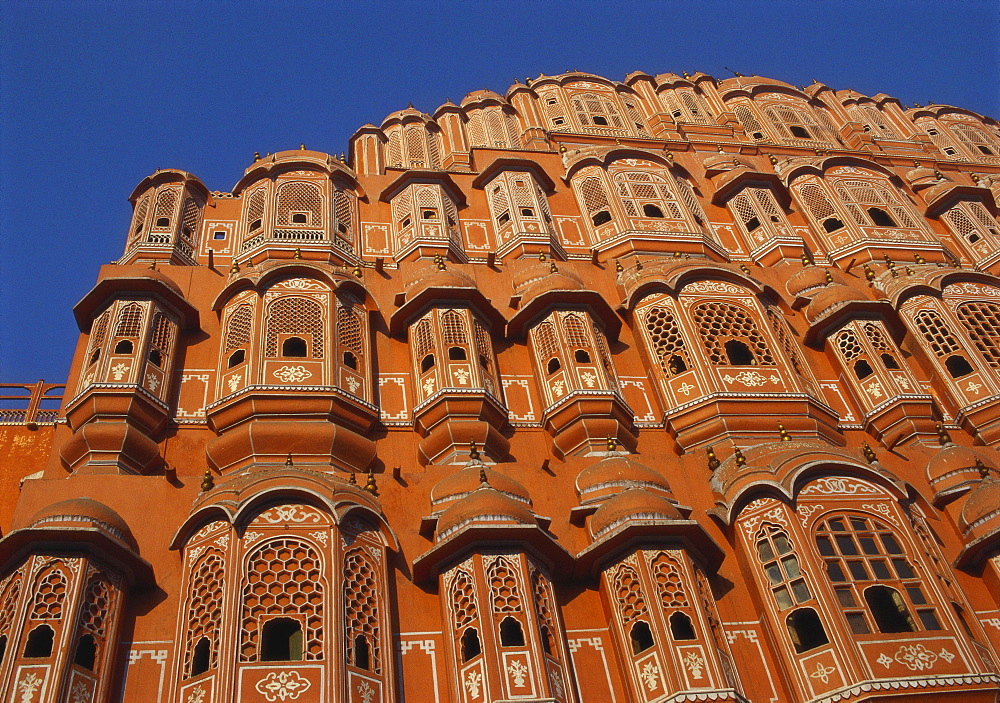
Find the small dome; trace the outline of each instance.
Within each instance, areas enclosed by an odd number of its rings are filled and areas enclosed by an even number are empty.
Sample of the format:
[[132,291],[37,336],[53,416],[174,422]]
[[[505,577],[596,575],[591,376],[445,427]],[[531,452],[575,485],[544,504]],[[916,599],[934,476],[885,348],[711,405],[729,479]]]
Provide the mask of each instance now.
[[638,463],[623,455],[614,455],[598,461],[581,471],[576,480],[576,490],[581,503],[587,503],[617,494],[624,490],[637,487],[651,490],[659,494],[672,496],[670,487],[666,479],[653,469]]
[[747,168],[747,165],[739,159],[737,155],[726,153],[718,153],[705,158],[703,162],[707,175],[717,175],[718,173],[728,171],[739,168]]
[[548,264],[527,267],[515,277],[514,283],[516,292],[525,300],[530,300],[544,293],[555,290],[583,290],[585,287],[582,280],[573,273],[557,269],[554,273]]
[[537,521],[528,507],[505,494],[487,485],[480,484],[480,487],[445,510],[438,520],[436,532],[438,541],[445,538],[462,528],[473,524],[495,526],[508,525],[537,525]]
[[792,297],[810,296],[818,292],[818,289],[829,285],[826,276],[828,271],[835,283],[844,283],[839,271],[814,265],[809,265],[792,275],[786,283],[786,290]]
[[461,107],[465,107],[469,104],[485,100],[493,100],[499,102],[503,102],[504,101],[503,97],[493,91],[486,89],[473,91],[465,96],[460,104]]
[[472,462],[464,468],[442,479],[432,488],[430,497],[432,510],[437,512],[477,491],[482,484],[480,471],[484,473],[490,487],[516,501],[530,507],[531,503],[527,489],[514,479],[484,464],[477,462]]
[[987,476],[981,480],[978,487],[970,494],[960,515],[959,526],[966,534],[973,533],[982,533],[989,530],[982,530],[977,523],[995,519],[1000,515],[1000,480],[993,476]]
[[927,167],[917,167],[907,172],[906,179],[911,185],[921,184],[926,185],[932,185],[937,182],[935,170]]
[[979,479],[980,475],[980,467],[978,461],[988,468],[995,468],[995,464],[990,457],[973,449],[949,443],[941,447],[928,463],[926,469],[927,478],[937,497],[947,494],[964,485]]
[[606,502],[594,513],[590,523],[590,529],[594,538],[598,538],[619,526],[632,521],[665,520],[679,520],[683,518],[677,508],[667,500],[644,489],[636,487],[624,490]]
[[852,302],[869,301],[864,295],[848,286],[836,283],[827,286],[812,296],[812,301],[805,310],[807,320],[812,324],[847,303]]
[[472,278],[456,269],[452,268],[439,269],[435,266],[420,268],[414,273],[412,278],[404,284],[407,292],[432,288],[476,288],[476,284]]
[[59,527],[67,529],[74,529],[98,527],[134,548],[136,544],[129,527],[125,520],[113,510],[102,503],[87,497],[81,497],[61,501],[50,505],[37,512],[32,518],[29,527]]

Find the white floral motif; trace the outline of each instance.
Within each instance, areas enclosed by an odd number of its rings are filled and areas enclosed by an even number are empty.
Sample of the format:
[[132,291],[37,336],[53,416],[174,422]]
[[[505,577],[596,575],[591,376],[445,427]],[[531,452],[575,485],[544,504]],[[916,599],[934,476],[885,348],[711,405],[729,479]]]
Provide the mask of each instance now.
[[743,371],[734,376],[727,374],[722,378],[728,383],[738,382],[747,386],[760,386],[767,382],[767,378],[757,371]]
[[938,654],[941,658],[946,660],[949,663],[954,659],[956,655],[947,650],[943,648]]
[[232,374],[227,383],[231,392],[235,392],[239,386],[242,378],[241,374]]
[[693,679],[699,679],[703,678],[703,670],[706,664],[705,660],[700,654],[695,651],[691,650],[683,657],[682,662],[691,674]]
[[678,391],[686,396],[696,387],[692,385],[685,382],[678,387]]
[[262,533],[251,531],[245,533],[243,540],[244,540],[244,543],[249,544],[257,539],[262,536]]
[[283,671],[281,672],[272,672],[258,682],[255,687],[258,692],[264,696],[267,701],[276,701],[295,700],[311,687],[311,682],[303,677],[296,671]]
[[373,688],[370,685],[368,681],[364,681],[356,688],[361,698],[363,703],[371,703],[375,692]]
[[876,662],[881,664],[888,669],[891,665],[893,663],[893,659],[888,656],[883,652],[876,660]]
[[977,384],[970,380],[965,390],[974,393],[978,393],[983,384]]
[[131,366],[121,362],[114,366],[111,370],[115,381],[121,381],[125,373],[129,370],[130,367]]
[[554,692],[557,698],[563,698],[564,694],[564,686],[561,673],[558,669],[552,669],[550,672],[550,681]]
[[651,691],[655,690],[659,684],[659,668],[653,662],[646,662],[642,669],[638,673],[639,677],[645,684],[648,690]]
[[204,703],[206,693],[205,689],[200,686],[194,688],[186,700],[186,703]]
[[206,547],[204,545],[196,547],[189,552],[188,556],[189,564],[194,563],[201,554],[205,551]]
[[506,669],[507,672],[513,679],[515,687],[523,688],[525,685],[525,680],[528,669],[524,663],[518,660],[512,660]]
[[453,372],[458,384],[464,386],[469,384],[470,373],[467,369],[461,368],[457,369]]
[[260,518],[271,524],[290,522],[311,522],[315,523],[320,521],[320,516],[317,512],[310,510],[303,510],[301,505],[279,505],[261,514]]
[[873,397],[877,399],[883,395],[883,390],[881,385],[879,381],[874,380],[865,386],[865,391]]
[[433,377],[429,377],[424,380],[422,386],[423,390],[426,395],[433,393],[435,386],[435,381]]
[[71,703],[90,703],[92,697],[88,685],[83,681],[77,681],[72,688],[70,692],[70,699]]
[[902,645],[894,657],[895,661],[903,664],[913,671],[928,669],[932,668],[938,658],[936,654],[927,650],[922,644]]
[[593,388],[595,385],[597,380],[597,376],[592,372],[586,371],[581,373],[581,377],[585,385],[589,388]]
[[155,392],[160,384],[160,380],[152,373],[148,373],[146,377],[146,382],[148,387],[154,392]]
[[313,376],[312,372],[308,371],[305,367],[300,365],[296,366],[284,366],[272,373],[276,378],[285,383],[299,383]]
[[463,685],[469,692],[471,698],[478,698],[483,675],[477,671],[469,671],[465,679]]
[[561,397],[564,393],[564,381],[560,380],[553,382],[551,387],[553,394],[557,397]]
[[353,394],[355,394],[360,386],[360,382],[352,376],[348,376],[346,379],[346,382],[349,388],[349,391]]
[[229,540],[229,534],[220,536],[216,541],[215,539],[215,544],[219,546],[223,549],[227,549]]
[[911,388],[911,384],[909,380],[904,376],[900,375],[895,376],[897,382],[900,386],[906,390],[908,390]]
[[327,547],[328,533],[324,531],[316,531],[308,534],[322,544],[325,548],[326,545]]
[[819,680],[824,684],[829,683],[830,674],[837,670],[832,666],[826,666],[821,662],[817,662],[815,670],[810,675],[811,678],[815,678]]
[[20,690],[21,694],[21,699],[20,703],[30,703],[32,700],[36,691],[42,684],[44,679],[33,673],[29,673],[22,679],[18,682],[17,686]]

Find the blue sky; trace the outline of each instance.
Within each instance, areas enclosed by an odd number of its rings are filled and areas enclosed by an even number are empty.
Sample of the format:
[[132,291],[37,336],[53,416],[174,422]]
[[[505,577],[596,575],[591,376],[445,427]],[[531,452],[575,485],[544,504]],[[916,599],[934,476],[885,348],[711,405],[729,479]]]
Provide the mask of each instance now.
[[731,75],[724,67],[801,84],[817,79],[835,88],[894,95],[907,104],[932,101],[959,105],[1000,118],[1000,3],[973,0],[832,2],[815,0],[719,2],[393,2],[213,2],[169,1],[43,2],[0,0],[0,382],[64,381],[78,333],[70,309],[93,285],[100,265],[121,256],[130,213],[127,196],[141,179],[158,168],[180,168],[198,175],[211,190],[230,190],[254,154],[297,147],[299,143],[335,154],[345,150],[353,130],[411,102],[424,112],[481,87],[503,92],[514,79],[579,69],[619,80],[630,72],[703,71],[721,78]]

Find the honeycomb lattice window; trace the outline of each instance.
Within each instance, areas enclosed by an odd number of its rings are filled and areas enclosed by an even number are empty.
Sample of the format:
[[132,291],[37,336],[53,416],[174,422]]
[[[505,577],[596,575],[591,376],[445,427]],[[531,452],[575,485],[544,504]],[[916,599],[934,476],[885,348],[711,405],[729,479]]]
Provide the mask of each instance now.
[[690,183],[679,175],[675,175],[674,179],[677,190],[680,195],[681,199],[696,222],[700,225],[706,223],[706,216],[700,204]]
[[486,127],[490,140],[490,146],[502,148],[506,148],[510,147],[506,130],[505,125],[499,110],[494,108],[486,110],[485,119]]
[[579,190],[583,198],[588,214],[593,214],[599,211],[609,210],[609,203],[603,182],[598,176],[589,176],[579,182]]
[[311,183],[299,182],[283,183],[278,189],[277,195],[276,222],[278,226],[287,226],[302,225],[314,227],[322,227],[322,195],[319,186]]
[[441,324],[443,341],[446,346],[457,345],[466,345],[468,342],[466,333],[465,322],[462,315],[456,311],[452,310],[447,310],[441,316]]
[[559,344],[555,333],[553,324],[550,322],[542,322],[535,328],[533,337],[537,348],[539,357],[543,363],[549,359],[559,355]]
[[501,181],[496,184],[490,192],[489,201],[491,212],[498,226],[502,227],[512,221],[507,193],[505,191],[506,183]]
[[768,106],[764,111],[768,119],[785,138],[824,141],[828,140],[828,136],[807,108],[799,109],[784,105],[778,106]]
[[466,128],[469,137],[470,147],[486,147],[488,142],[483,123],[483,112],[477,110],[470,115],[466,124]]
[[427,141],[429,164],[431,168],[441,168],[441,152],[442,136],[440,132],[430,130],[427,134]]
[[225,353],[249,344],[252,336],[253,316],[253,310],[251,305],[245,303],[238,306],[229,316],[224,348]]
[[335,227],[337,232],[346,239],[350,240],[353,227],[353,201],[350,195],[346,192],[337,188],[333,194],[333,208],[335,219]]
[[517,613],[522,612],[522,602],[517,573],[513,565],[506,558],[498,557],[491,562],[487,569],[487,578],[489,583],[492,602],[493,612],[498,613]]
[[391,131],[388,136],[387,159],[387,167],[401,168],[403,164],[401,137],[400,129],[396,129]]
[[407,163],[409,168],[418,168],[427,166],[426,139],[426,134],[425,129],[421,126],[413,125],[405,128],[404,137],[404,143]]
[[859,341],[854,331],[849,329],[841,331],[836,337],[836,344],[838,349],[846,361],[851,361],[861,356],[865,352]]
[[550,92],[542,96],[544,104],[544,111],[549,122],[554,131],[566,131],[568,127],[566,120],[564,105],[557,92]]
[[807,381],[809,378],[799,350],[799,346],[794,340],[788,324],[775,306],[769,305],[766,309],[767,318],[779,344],[791,361],[794,372]]
[[318,302],[305,298],[288,296],[280,298],[269,306],[266,321],[266,332],[265,355],[271,358],[278,357],[278,334],[312,334],[312,358],[319,359],[324,358],[324,326],[322,308]]
[[590,348],[591,345],[585,322],[576,314],[571,313],[562,318],[562,327],[566,341],[569,346],[575,348]]
[[545,626],[553,637],[556,635],[557,631],[555,623],[554,611],[550,594],[550,586],[548,581],[538,570],[532,569],[530,576],[532,591],[534,597],[535,609],[540,625]]
[[648,137],[649,133],[645,125],[645,120],[639,107],[632,100],[624,100],[623,102],[627,113],[637,133],[641,136]]
[[132,234],[138,234],[143,228],[150,206],[152,199],[152,194],[148,192],[138,201],[134,212]]
[[225,573],[225,562],[222,554],[214,550],[210,550],[201,556],[191,571],[188,603],[186,611],[187,627],[185,662],[185,674],[191,674],[195,645],[205,637],[209,643],[208,669],[216,668],[217,664],[219,636],[219,626],[222,622]]
[[764,141],[768,139],[767,134],[761,122],[750,107],[745,105],[738,105],[733,108],[734,113],[749,137],[755,141]]
[[976,347],[989,366],[1000,369],[1000,305],[984,301],[971,301],[960,304],[957,308],[956,312]]
[[581,93],[572,98],[573,106],[581,125],[585,127],[606,127],[620,129],[624,128],[624,123],[613,100],[590,93]]
[[454,627],[457,632],[467,625],[475,622],[479,618],[473,579],[467,572],[459,570],[453,578],[449,594],[449,601],[453,618]]
[[[171,189],[161,191],[157,194],[155,203],[152,224],[152,230],[157,231],[169,231],[174,222],[177,212],[179,197],[178,191]],[[167,222],[165,225],[157,223],[162,223],[165,218]]]
[[984,161],[990,161],[994,159],[982,157],[997,157],[1000,153],[1000,149],[995,138],[982,130],[967,124],[953,123],[947,126],[972,156],[974,160]]
[[858,116],[861,117],[860,121],[870,127],[876,137],[880,137],[886,139],[901,139],[900,135],[894,128],[890,126],[890,122],[880,111],[873,107],[869,106],[860,106],[858,109]]
[[857,223],[864,226],[877,225],[869,211],[872,206],[889,210],[892,217],[900,227],[915,228],[914,221],[900,197],[898,192],[884,184],[866,180],[846,180],[838,182],[836,190],[838,195]]
[[121,309],[119,313],[115,333],[115,337],[130,337],[134,338],[138,337],[140,333],[143,310],[138,304],[132,303]]
[[363,355],[364,349],[362,334],[362,325],[360,316],[351,305],[340,304],[337,311],[337,338],[342,348],[352,352],[359,357]]
[[431,320],[425,317],[416,324],[414,335],[414,345],[415,355],[418,360],[422,359],[425,355],[432,352],[435,347]]
[[675,318],[671,311],[663,307],[657,306],[652,308],[645,314],[644,323],[649,335],[655,356],[658,360],[664,372],[670,375],[683,372],[691,367],[685,343]]
[[107,581],[99,576],[94,576],[86,588],[80,613],[80,626],[82,630],[101,638],[106,636],[108,621],[108,617],[112,614],[115,603],[115,595]]
[[184,204],[182,214],[182,234],[187,238],[193,240],[198,230],[198,226],[200,218],[201,210],[198,203],[192,198],[186,198]]
[[913,317],[918,329],[937,357],[944,357],[960,351],[961,346],[945,323],[937,312],[925,309],[920,311]]
[[403,224],[407,219],[412,217],[412,190],[408,188],[400,193],[392,202],[392,206],[394,221],[396,226],[401,229],[408,225]]
[[632,567],[622,566],[614,578],[614,592],[622,622],[626,624],[635,618],[646,613],[647,608],[640,584],[638,575]]
[[36,580],[28,619],[33,621],[42,620],[56,620],[62,618],[67,589],[67,580],[61,569],[55,565],[49,565]]
[[6,581],[0,591],[0,636],[9,635],[12,622],[17,611],[16,607],[21,594],[21,589],[22,577],[20,572],[14,572]]
[[111,317],[111,311],[107,310],[93,323],[90,344],[88,350],[88,354],[102,347],[106,339],[108,329]]
[[174,325],[164,314],[157,314],[153,317],[151,340],[151,348],[160,351],[165,357],[169,356],[172,344]]
[[687,608],[689,603],[679,566],[675,559],[665,553],[661,553],[652,560],[651,567],[654,581],[664,608]]
[[485,366],[491,366],[490,361],[493,357],[492,342],[489,334],[485,327],[477,319],[474,324],[475,337],[477,349],[480,355],[482,355],[486,362]]
[[303,631],[303,659],[308,660],[322,660],[323,644],[323,632],[324,582],[321,575],[323,571],[321,556],[308,544],[290,536],[269,541],[257,547],[248,558],[242,594],[242,638],[240,650],[240,661],[249,662],[258,660],[261,630],[265,620],[278,616],[289,617],[298,621]]
[[726,303],[713,301],[699,304],[693,309],[693,317],[701,335],[711,362],[715,365],[730,365],[731,361],[726,349],[726,343],[735,340],[745,343],[753,354],[755,365],[775,365],[774,360],[766,343],[749,313],[740,307]]
[[248,195],[245,214],[245,220],[248,232],[252,233],[261,228],[264,214],[266,199],[266,188],[258,188]]
[[813,218],[818,222],[822,223],[830,217],[836,217],[838,213],[828,196],[818,184],[812,183],[808,183],[803,185],[797,189],[800,196]]
[[676,196],[666,179],[658,175],[640,171],[615,173],[613,179],[626,213],[632,217],[664,217],[674,219],[684,219]]
[[868,340],[876,351],[881,352],[894,352],[895,350],[889,343],[882,331],[878,326],[873,323],[865,323],[862,327],[864,333]]
[[[375,673],[381,673],[380,618],[381,609],[379,595],[380,589],[376,573],[366,552],[356,548],[346,555],[344,569],[344,594],[345,622],[348,647],[355,647],[356,638],[361,636],[368,642],[369,670]],[[350,660],[357,663],[357,652]]]

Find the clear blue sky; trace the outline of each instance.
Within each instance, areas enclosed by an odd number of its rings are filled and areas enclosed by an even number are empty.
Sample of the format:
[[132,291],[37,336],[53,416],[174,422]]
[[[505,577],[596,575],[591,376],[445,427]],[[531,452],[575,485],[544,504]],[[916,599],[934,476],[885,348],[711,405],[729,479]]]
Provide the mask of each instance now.
[[514,79],[579,69],[620,80],[629,72],[703,71],[721,78],[731,75],[724,67],[801,84],[817,79],[835,88],[894,95],[906,103],[931,101],[956,104],[999,118],[1000,3],[974,0],[829,2],[816,0],[719,2],[473,2],[215,2],[122,0],[57,2],[0,0],[0,382],[64,381],[78,333],[70,309],[94,284],[99,265],[121,256],[130,213],[127,196],[141,179],[158,168],[180,168],[198,175],[210,190],[230,190],[254,154],[306,145],[335,154],[345,150],[353,130],[411,102],[424,112],[484,86],[502,93]]

